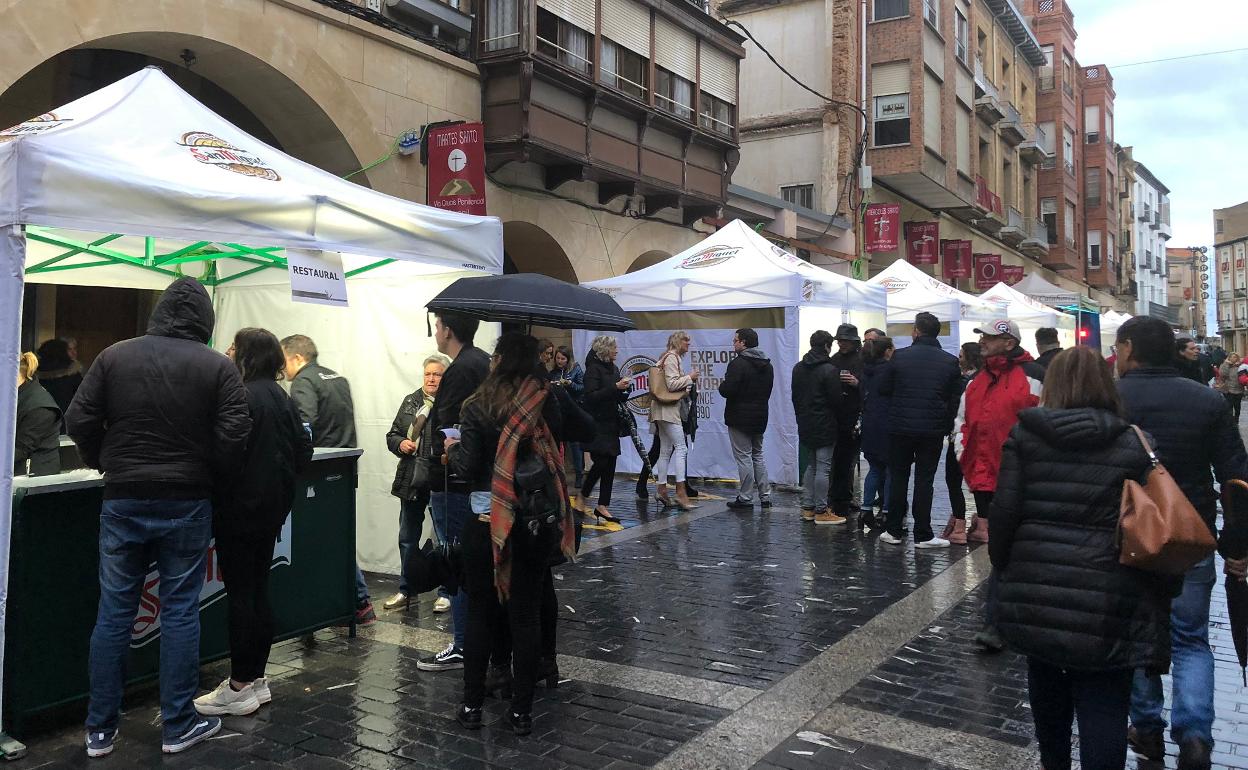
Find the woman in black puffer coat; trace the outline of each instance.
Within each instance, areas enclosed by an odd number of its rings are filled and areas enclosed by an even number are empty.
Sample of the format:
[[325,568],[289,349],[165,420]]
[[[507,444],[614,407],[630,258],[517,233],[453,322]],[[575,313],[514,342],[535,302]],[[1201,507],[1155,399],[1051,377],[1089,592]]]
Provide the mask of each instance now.
[[595,429],[594,441],[586,446],[593,463],[580,490],[581,501],[588,499],[596,482],[600,485],[597,505],[592,516],[614,522],[619,521],[609,511],[616,465],[620,451],[621,417],[619,406],[627,400],[631,386],[614,362],[618,354],[618,346],[614,337],[600,336],[594,339],[585,363],[583,407],[593,417]]
[[1143,480],[1151,466],[1135,430],[1123,419],[1118,393],[1103,359],[1085,346],[1062,351],[1048,368],[1040,407],[1023,411],[1006,444],[990,516],[992,565],[1000,576],[998,626],[1007,644],[1028,658],[1029,694],[1043,766],[1049,770],[1070,769],[1072,712],[1079,720],[1081,762],[1085,770],[1120,770],[1125,766],[1127,721],[1134,669],[1164,670],[1169,665],[1169,581],[1120,565],[1116,533],[1123,482],[1127,479]]

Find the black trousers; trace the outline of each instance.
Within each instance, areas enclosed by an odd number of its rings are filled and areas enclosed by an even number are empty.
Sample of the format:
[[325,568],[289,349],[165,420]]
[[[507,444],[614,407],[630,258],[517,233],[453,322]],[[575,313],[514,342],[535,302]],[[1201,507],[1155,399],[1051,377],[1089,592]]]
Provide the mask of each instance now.
[[1070,770],[1072,764],[1071,751],[1072,720],[1077,717],[1079,725],[1081,766],[1085,770],[1123,770],[1126,761],[1128,717],[1133,676],[1133,670],[1098,672],[1068,671],[1028,658],[1029,697],[1043,766],[1047,770]]
[[536,676],[543,648],[542,611],[549,571],[548,567],[525,549],[523,540],[514,533],[510,544],[513,550],[509,598],[501,605],[494,584],[493,554],[488,524],[472,515],[464,525],[462,547],[468,602],[464,656],[464,706],[480,708],[484,700],[484,683],[492,653],[498,654],[501,635],[510,632],[513,682],[512,712],[526,714],[531,712]]
[[274,637],[273,615],[268,593],[268,581],[278,531],[265,533],[218,533],[216,537],[216,551],[228,597],[228,623],[231,657],[231,676],[235,681],[248,682],[263,677]]
[[[984,622],[986,626],[994,626],[996,622],[999,582],[998,572],[992,569],[988,578],[984,609]],[[983,491],[973,491],[978,516],[986,523],[995,492]]]
[[1241,413],[1241,408],[1244,394],[1240,393],[1236,394],[1228,393],[1223,394],[1230,407],[1234,418],[1238,423]]
[[945,479],[951,504],[952,518],[965,518],[966,512],[966,501],[963,486],[964,477],[953,444],[949,443],[945,458]]
[[895,537],[902,538],[903,526],[908,509],[907,496],[912,466],[915,474],[913,508],[911,512],[914,520],[914,541],[921,542],[932,539],[931,514],[934,490],[933,485],[945,436],[921,436],[905,434],[889,434],[889,507],[886,530]]
[[593,465],[585,477],[581,490],[582,497],[588,497],[596,483],[601,483],[598,499],[598,505],[606,507],[610,506],[614,478],[618,457],[614,455],[591,454]]
[[829,489],[829,509],[840,515],[847,514],[854,501],[854,478],[860,453],[860,439],[853,430],[838,432],[833,454],[831,483]]

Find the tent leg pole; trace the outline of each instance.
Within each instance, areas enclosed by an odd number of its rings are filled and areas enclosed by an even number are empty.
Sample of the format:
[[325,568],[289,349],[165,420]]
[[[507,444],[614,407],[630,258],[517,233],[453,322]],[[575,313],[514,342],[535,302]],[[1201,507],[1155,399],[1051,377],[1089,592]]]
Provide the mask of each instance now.
[[[5,623],[7,619],[7,609],[12,521],[12,495],[18,363],[22,309],[26,244],[25,233],[20,225],[9,225],[0,231],[0,308],[4,308],[6,317],[0,320],[0,401],[0,423],[6,436],[0,443],[0,662],[5,661]],[[0,733],[0,755],[7,759],[15,759],[25,754],[26,746]],[[4,723],[3,682],[4,666],[0,664],[0,726]]]

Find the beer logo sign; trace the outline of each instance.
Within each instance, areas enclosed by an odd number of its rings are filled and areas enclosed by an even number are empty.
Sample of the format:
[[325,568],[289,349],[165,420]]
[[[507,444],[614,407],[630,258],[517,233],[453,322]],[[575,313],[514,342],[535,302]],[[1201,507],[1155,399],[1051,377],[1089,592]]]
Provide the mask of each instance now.
[[880,283],[886,290],[889,294],[900,292],[909,286],[909,281],[902,279],[889,277],[881,280]]
[[742,250],[738,247],[712,246],[687,257],[679,264],[681,269],[696,269],[705,268],[724,263],[734,257]]
[[184,134],[178,144],[188,148],[192,156],[199,162],[228,170],[243,175],[273,181],[280,181],[280,175],[261,158],[247,151],[234,146],[214,135],[204,132],[189,132]]
[[626,360],[621,367],[622,376],[628,378],[633,388],[630,396],[626,404],[627,408],[636,415],[648,418],[651,402],[648,378],[650,368],[656,364],[656,360],[652,357],[647,355],[636,355]]
[[60,118],[54,113],[46,113],[4,130],[0,132],[0,143],[12,141],[30,135],[42,133],[71,121],[71,118]]

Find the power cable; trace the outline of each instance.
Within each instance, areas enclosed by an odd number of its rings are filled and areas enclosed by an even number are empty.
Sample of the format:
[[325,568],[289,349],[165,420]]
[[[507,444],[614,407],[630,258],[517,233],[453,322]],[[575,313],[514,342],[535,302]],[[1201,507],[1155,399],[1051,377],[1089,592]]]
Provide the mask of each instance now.
[[1212,56],[1244,52],[1248,52],[1248,47],[1241,47],[1243,48],[1230,49],[1218,51],[1210,51],[1136,62],[1114,65],[1107,65],[1110,70],[1118,70],[1130,67],[1184,60]]

